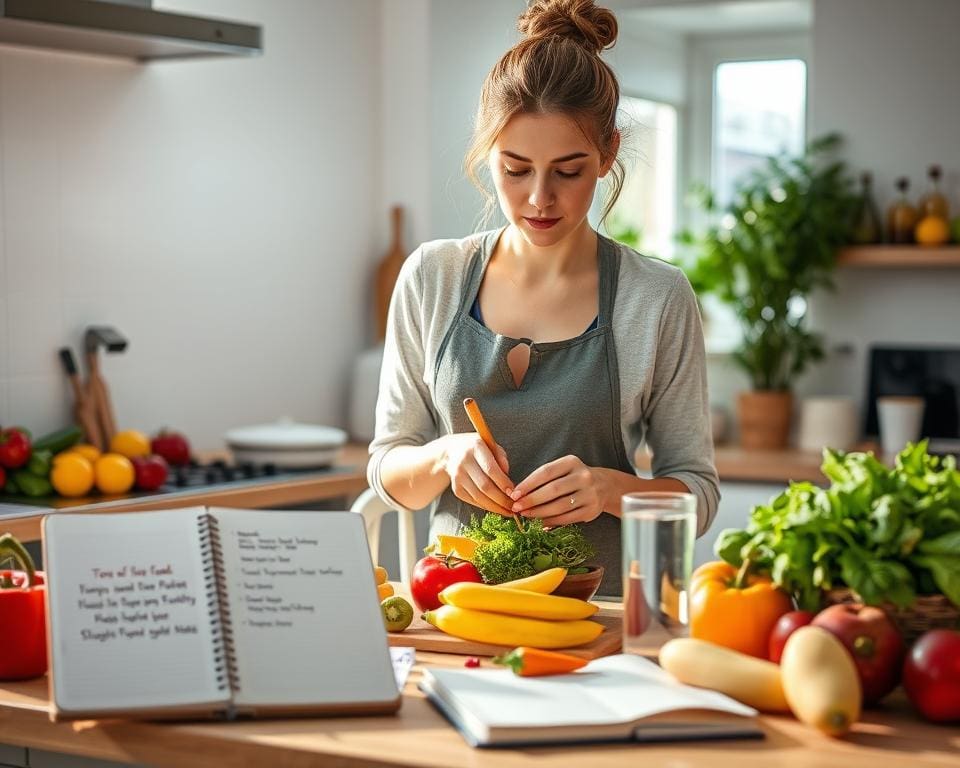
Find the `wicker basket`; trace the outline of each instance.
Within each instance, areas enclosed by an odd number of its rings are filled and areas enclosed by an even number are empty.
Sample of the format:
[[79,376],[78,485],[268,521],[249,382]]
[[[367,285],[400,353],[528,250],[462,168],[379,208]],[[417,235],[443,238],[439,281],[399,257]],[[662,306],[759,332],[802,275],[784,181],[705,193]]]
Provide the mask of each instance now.
[[[909,645],[926,631],[933,629],[952,629],[960,627],[960,609],[942,595],[918,596],[912,605],[905,608],[900,608],[887,602],[881,606],[901,632],[905,642]],[[839,588],[825,592],[823,596],[824,607],[835,604],[863,602],[850,588]]]

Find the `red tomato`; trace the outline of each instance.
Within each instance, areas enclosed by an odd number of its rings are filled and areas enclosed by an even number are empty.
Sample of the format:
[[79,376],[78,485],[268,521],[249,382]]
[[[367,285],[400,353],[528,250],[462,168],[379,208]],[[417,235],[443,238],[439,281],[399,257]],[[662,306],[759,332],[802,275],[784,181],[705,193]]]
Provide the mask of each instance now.
[[770,634],[768,650],[768,657],[770,661],[779,664],[785,644],[789,636],[797,629],[811,623],[815,615],[812,611],[797,610],[781,615]]
[[943,629],[928,631],[918,639],[907,656],[903,669],[903,686],[910,700],[926,719],[936,722],[960,721],[960,632]]
[[131,459],[135,472],[135,484],[138,489],[150,491],[158,488],[166,482],[168,475],[168,464],[162,456],[156,455],[142,456]]
[[31,443],[28,436],[16,428],[0,429],[0,465],[11,469],[21,467],[29,460],[31,453]]
[[190,460],[190,446],[185,436],[177,432],[162,430],[151,439],[151,451],[155,454],[161,456],[170,464],[176,466],[188,464]]
[[850,653],[857,667],[862,685],[864,705],[875,704],[898,685],[905,648],[899,632],[881,608],[857,604],[838,604],[821,611],[810,623],[828,630],[838,637]]
[[473,582],[482,583],[483,579],[474,565],[468,561],[452,557],[441,557],[430,555],[419,560],[413,569],[410,587],[413,600],[421,611],[438,609],[441,604],[438,598],[439,593],[449,585],[459,582]]

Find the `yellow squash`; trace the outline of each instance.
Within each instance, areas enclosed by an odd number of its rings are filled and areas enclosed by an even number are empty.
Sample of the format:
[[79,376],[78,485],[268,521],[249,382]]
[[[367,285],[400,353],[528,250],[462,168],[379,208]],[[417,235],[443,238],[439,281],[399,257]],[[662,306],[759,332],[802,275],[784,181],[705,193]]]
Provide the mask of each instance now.
[[550,594],[557,588],[567,575],[567,568],[555,567],[542,571],[531,576],[495,585],[500,588],[506,588],[523,590],[545,594]]
[[683,683],[721,692],[747,705],[766,712],[786,712],[790,709],[784,694],[780,669],[776,664],[703,640],[692,638],[677,638],[669,641],[661,648],[659,659],[661,667]]
[[437,595],[441,603],[457,607],[532,618],[552,620],[568,620],[585,619],[595,614],[598,610],[597,606],[585,601],[569,597],[557,596],[472,582],[458,582],[447,587]]
[[511,646],[524,646],[536,648],[567,648],[586,644],[597,638],[603,632],[603,625],[587,620],[552,621],[505,615],[444,605],[437,609],[425,612],[423,618],[429,623],[447,634],[471,641]]
[[821,627],[804,626],[792,633],[786,643],[781,660],[784,690],[791,709],[798,719],[832,736],[844,735],[859,718],[862,696],[861,685],[857,669],[846,647],[831,633]]

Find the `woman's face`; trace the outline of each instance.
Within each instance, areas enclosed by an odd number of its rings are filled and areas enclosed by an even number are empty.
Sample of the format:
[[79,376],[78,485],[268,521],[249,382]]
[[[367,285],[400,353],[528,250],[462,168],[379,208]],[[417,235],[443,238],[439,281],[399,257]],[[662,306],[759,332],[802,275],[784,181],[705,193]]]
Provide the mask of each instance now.
[[557,244],[578,228],[585,219],[592,203],[597,183],[609,170],[614,158],[602,159],[599,151],[571,118],[558,114],[522,113],[513,117],[497,137],[489,156],[490,167],[501,209],[507,218],[531,244],[542,247]]

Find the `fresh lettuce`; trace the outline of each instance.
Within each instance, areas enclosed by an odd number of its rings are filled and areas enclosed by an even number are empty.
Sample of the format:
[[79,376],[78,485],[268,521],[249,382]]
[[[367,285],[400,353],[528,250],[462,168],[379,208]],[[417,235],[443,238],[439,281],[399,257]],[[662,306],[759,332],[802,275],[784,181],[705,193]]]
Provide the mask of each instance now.
[[941,594],[960,607],[960,473],[952,456],[942,458],[928,455],[926,441],[907,446],[896,458],[894,467],[887,467],[870,453],[824,450],[822,470],[831,483],[825,489],[806,482],[794,482],[766,505],[754,506],[746,529],[728,529],[720,533],[714,550],[720,558],[738,567],[748,557],[759,571],[767,571],[778,585],[795,596],[801,609],[818,610],[822,591],[846,585],[853,590],[869,605],[887,602],[906,607],[920,594]]

